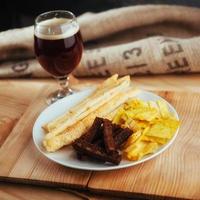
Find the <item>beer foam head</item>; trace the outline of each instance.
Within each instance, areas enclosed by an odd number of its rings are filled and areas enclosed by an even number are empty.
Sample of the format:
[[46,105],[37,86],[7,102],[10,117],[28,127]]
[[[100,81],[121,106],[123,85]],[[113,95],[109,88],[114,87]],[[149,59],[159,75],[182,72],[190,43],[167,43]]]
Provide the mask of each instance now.
[[35,28],[35,35],[39,38],[49,40],[54,40],[66,38],[70,37],[74,35],[79,31],[79,27],[78,23],[74,20],[69,19],[65,18],[53,18],[37,23],[37,24]]

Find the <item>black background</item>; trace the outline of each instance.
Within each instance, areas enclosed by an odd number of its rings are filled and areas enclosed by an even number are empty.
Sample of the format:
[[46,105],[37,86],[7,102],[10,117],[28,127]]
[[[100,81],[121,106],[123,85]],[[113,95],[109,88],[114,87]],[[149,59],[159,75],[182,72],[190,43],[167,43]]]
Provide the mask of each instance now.
[[143,0],[25,0],[18,0],[14,1],[8,0],[0,0],[0,31],[6,30],[12,28],[16,28],[31,25],[34,23],[34,18],[39,14],[43,12],[59,9],[72,11],[75,15],[79,15],[85,12],[89,11],[94,12],[98,12],[109,9],[119,7],[131,5],[154,4],[169,4],[184,5],[196,7],[200,7],[200,1],[198,0],[158,0],[149,0],[151,1]]

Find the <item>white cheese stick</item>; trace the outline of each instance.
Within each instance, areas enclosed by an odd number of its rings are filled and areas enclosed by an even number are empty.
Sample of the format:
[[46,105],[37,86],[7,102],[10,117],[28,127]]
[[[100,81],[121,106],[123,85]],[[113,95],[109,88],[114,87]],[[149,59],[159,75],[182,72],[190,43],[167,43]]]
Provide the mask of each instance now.
[[127,77],[123,77],[123,78],[118,80],[118,82],[108,87],[107,87],[100,93],[97,92],[93,97],[89,97],[83,101],[79,104],[75,106],[71,109],[69,111],[63,118],[64,120],[56,124],[56,127],[54,123],[54,129],[50,130],[50,132],[46,134],[45,138],[50,138],[50,137],[58,135],[63,132],[66,128],[74,124],[88,115],[94,111],[107,102],[108,102],[115,96],[121,92],[127,89],[130,85],[130,78],[128,75]]
[[61,148],[62,147],[70,144],[83,135],[91,126],[93,122],[96,117],[105,117],[115,110],[123,103],[130,98],[134,97],[136,94],[138,90],[132,88],[124,92],[120,93],[114,97],[108,102],[103,105],[83,119],[79,121],[75,124],[64,130],[62,134],[49,138],[45,138],[43,141],[43,145],[48,152],[54,152]]
[[[57,118],[43,126],[44,130],[47,132],[49,132],[64,122],[71,116],[68,115],[71,115],[79,109],[82,108],[86,107],[89,100],[93,99],[102,94],[107,90],[118,83],[120,81],[116,80],[118,79],[118,75],[116,74],[107,79],[95,89],[95,91],[79,104],[73,108],[71,109],[66,113]],[[81,112],[80,109],[79,112]]]

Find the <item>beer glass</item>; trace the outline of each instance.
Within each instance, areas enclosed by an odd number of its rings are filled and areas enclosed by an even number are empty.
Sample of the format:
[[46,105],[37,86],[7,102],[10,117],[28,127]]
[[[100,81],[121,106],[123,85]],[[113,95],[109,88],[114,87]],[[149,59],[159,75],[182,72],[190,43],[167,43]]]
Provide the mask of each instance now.
[[69,88],[69,74],[76,68],[80,61],[82,56],[83,46],[81,35],[79,30],[79,26],[73,13],[68,11],[60,10],[55,10],[57,11],[52,11],[41,14],[37,17],[35,21],[34,34],[34,44],[35,54],[41,66],[55,78],[59,83],[61,89],[49,95],[46,103],[50,104],[74,92]]

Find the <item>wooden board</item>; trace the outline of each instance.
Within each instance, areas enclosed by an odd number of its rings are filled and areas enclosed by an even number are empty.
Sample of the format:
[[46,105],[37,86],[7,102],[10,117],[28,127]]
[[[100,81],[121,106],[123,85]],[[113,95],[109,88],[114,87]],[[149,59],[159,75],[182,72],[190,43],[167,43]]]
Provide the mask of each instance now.
[[47,188],[35,187],[28,185],[14,184],[8,183],[4,184],[0,183],[0,196],[1,200],[56,200],[68,200],[66,199],[73,200],[84,200],[84,194],[78,193],[73,193],[73,191],[67,191],[65,192],[56,190],[52,190],[52,188]]
[[21,116],[25,111],[28,106],[38,93],[38,91],[41,87],[41,84],[29,84],[19,83],[17,84],[13,82],[8,82],[4,81],[6,82],[1,82],[0,87],[0,146],[4,141],[11,131],[15,124]]
[[[1,183],[0,184],[0,199],[3,200],[122,200],[120,197],[114,197],[106,195],[98,194],[92,194],[87,191],[78,191],[70,189],[62,188],[55,188],[53,189],[49,187],[34,186],[25,184]],[[137,200],[139,199],[135,199],[131,198],[133,200]],[[125,198],[122,199],[125,200],[127,199]]]
[[181,123],[180,131],[173,145],[166,151],[154,159],[135,167],[109,172],[98,172],[92,174],[88,187],[92,190],[99,191],[107,191],[110,193],[125,196],[131,196],[134,194],[141,196],[145,194],[149,197],[158,196],[162,196],[192,199],[200,199],[200,175],[199,171],[200,167],[200,125],[199,121],[200,105],[200,95],[196,93],[185,93],[163,92],[158,93],[174,105],[180,115]]
[[0,150],[0,164],[1,166],[0,175],[2,179],[11,179],[15,181],[31,182],[40,184],[41,181],[50,185],[56,184],[61,186],[65,185],[76,188],[81,188],[87,184],[90,174],[90,172],[79,171],[63,167],[52,162],[50,162],[36,150],[33,144],[32,137],[32,127],[35,120],[38,115],[46,106],[45,98],[52,90],[52,88],[46,87],[41,90],[41,91],[30,106],[29,106],[5,141]]
[[38,115],[45,106],[44,97],[52,90],[49,88],[43,88],[39,95],[27,109],[15,126],[3,144],[0,150],[0,179],[19,182],[68,187],[86,189],[100,193],[108,193],[123,196],[141,196],[145,197],[154,196],[164,196],[182,198],[198,199],[200,195],[200,175],[199,171],[200,161],[198,153],[200,150],[200,137],[198,133],[200,130],[199,116],[200,110],[200,94],[194,93],[162,92],[160,94],[170,101],[174,105],[181,116],[182,124],[180,132],[174,144],[165,152],[158,157],[152,160],[132,168],[108,172],[89,172],[78,170],[69,169],[56,164],[48,160],[39,153],[33,145],[31,136],[33,123]]

